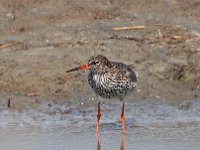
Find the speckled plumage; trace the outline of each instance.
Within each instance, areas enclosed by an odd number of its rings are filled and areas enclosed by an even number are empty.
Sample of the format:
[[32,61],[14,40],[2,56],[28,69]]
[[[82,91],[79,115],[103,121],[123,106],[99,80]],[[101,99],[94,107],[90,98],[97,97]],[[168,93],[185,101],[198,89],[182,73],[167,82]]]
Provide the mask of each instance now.
[[90,67],[90,72],[88,76],[88,81],[91,87],[97,95],[103,98],[117,98],[121,100],[122,101],[126,95],[132,92],[135,88],[137,84],[137,80],[138,74],[133,71],[129,66],[122,63],[114,62],[108,60],[105,56],[101,55],[96,55],[98,56],[94,56],[89,59],[88,64]]

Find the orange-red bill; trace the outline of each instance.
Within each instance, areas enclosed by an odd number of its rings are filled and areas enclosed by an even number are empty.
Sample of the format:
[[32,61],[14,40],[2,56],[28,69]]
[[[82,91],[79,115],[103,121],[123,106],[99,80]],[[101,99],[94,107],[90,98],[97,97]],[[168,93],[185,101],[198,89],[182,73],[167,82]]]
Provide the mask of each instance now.
[[84,64],[86,65],[80,66],[81,71],[82,70],[88,70],[90,68],[88,64]]
[[88,70],[89,69],[89,65],[87,64],[81,66],[65,71],[68,72],[66,73],[75,71],[80,70]]

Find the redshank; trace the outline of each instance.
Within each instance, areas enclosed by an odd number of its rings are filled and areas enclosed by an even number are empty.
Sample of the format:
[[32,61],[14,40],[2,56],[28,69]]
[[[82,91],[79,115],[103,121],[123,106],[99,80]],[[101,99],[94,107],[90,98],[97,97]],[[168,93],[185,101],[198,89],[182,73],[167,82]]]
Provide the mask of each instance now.
[[[109,61],[105,56],[101,55],[96,55],[98,56],[92,56],[89,60],[87,64],[71,69],[65,72],[70,72],[80,70],[90,70],[88,77],[88,82],[91,87],[97,95],[98,96],[108,99],[109,98],[116,98],[123,102],[122,107],[121,116],[122,130],[124,131],[125,118],[124,111],[125,106],[124,102],[124,98],[129,94],[133,92],[136,87],[137,83],[138,73],[133,71],[130,67],[129,65],[126,65],[122,63],[118,62]],[[97,119],[96,132],[99,132],[99,127],[101,114],[100,107],[100,102],[98,103],[97,112]]]

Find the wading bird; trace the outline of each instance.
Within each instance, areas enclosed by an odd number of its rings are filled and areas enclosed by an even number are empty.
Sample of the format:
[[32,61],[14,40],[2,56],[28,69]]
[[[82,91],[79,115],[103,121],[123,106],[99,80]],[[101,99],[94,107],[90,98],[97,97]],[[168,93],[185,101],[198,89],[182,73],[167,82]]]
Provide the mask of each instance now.
[[[109,61],[105,56],[101,55],[96,55],[98,56],[92,56],[89,60],[87,64],[71,69],[65,72],[70,72],[80,70],[88,70],[90,71],[88,75],[88,82],[91,87],[96,94],[96,95],[106,99],[111,98],[116,98],[123,102],[122,107],[121,117],[122,129],[124,132],[124,125],[125,121],[124,110],[125,105],[124,102],[124,98],[129,94],[133,92],[136,87],[137,83],[138,74],[131,69],[130,66],[126,65],[122,63],[118,62]],[[100,107],[100,101],[98,104],[97,115],[97,119],[96,132],[99,132],[99,126],[101,114]]]

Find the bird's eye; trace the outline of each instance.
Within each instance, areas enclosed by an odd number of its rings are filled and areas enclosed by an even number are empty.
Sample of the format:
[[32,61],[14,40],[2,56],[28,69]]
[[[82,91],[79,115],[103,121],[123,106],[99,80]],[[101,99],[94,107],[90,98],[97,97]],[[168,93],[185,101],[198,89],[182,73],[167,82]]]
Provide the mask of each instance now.
[[101,63],[97,60],[95,60],[94,63],[96,65],[100,64]]

